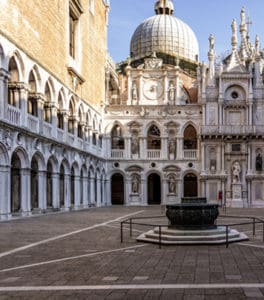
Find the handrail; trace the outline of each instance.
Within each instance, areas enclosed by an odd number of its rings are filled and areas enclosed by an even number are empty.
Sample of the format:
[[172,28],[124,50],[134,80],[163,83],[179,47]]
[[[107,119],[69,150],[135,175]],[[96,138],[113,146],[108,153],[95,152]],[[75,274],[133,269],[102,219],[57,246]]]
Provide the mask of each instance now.
[[[120,226],[121,224],[120,231],[120,240],[122,244],[124,238],[123,233],[123,225],[128,223],[129,227],[130,237],[132,237],[133,227],[133,225],[145,226],[158,227],[159,229],[159,248],[161,249],[162,232],[161,228],[164,227],[168,227],[168,224],[161,224],[145,223],[133,222],[133,220],[138,220],[163,218],[166,216],[164,215],[158,215],[160,216],[155,216],[135,217],[131,218],[121,221]],[[229,228],[234,226],[251,225],[252,225],[252,233],[254,237],[256,233],[256,224],[262,224],[262,241],[264,244],[264,220],[258,217],[249,216],[245,216],[223,215],[225,216],[220,215],[219,218],[228,218],[247,219],[251,219],[251,222],[234,223],[224,224],[219,224],[222,226],[226,228],[226,248],[228,248],[229,242],[228,236]],[[192,224],[192,228],[194,227]]]

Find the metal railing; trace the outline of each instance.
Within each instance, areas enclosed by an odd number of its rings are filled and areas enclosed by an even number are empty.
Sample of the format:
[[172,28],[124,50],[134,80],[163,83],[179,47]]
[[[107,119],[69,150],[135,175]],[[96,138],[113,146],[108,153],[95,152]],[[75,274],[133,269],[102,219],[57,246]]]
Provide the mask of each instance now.
[[[154,216],[140,217],[130,218],[125,220],[120,223],[120,242],[123,243],[124,241],[124,225],[129,225],[129,235],[132,239],[133,233],[133,225],[147,227],[158,228],[158,243],[159,249],[161,249],[162,241],[162,229],[163,227],[167,228],[169,224],[160,224],[146,223],[137,221],[137,220],[158,219],[156,218],[162,219],[160,218],[165,218],[164,214],[159,216]],[[235,223],[223,224],[218,225],[224,227],[225,227],[225,244],[227,249],[228,247],[230,242],[228,233],[230,228],[236,226],[252,225],[252,234],[254,238],[256,235],[256,225],[258,224],[262,224],[262,241],[264,244],[264,220],[261,219],[257,217],[246,216],[242,216],[222,215],[218,217],[218,220],[222,218],[245,219],[249,219],[252,221],[248,222]]]

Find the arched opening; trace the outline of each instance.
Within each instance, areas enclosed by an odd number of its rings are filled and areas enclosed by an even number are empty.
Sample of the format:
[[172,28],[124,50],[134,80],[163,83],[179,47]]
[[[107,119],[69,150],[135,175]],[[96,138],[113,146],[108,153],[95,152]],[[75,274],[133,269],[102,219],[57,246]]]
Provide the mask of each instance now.
[[20,100],[19,91],[15,83],[19,82],[19,74],[18,67],[16,61],[14,57],[12,57],[9,62],[8,70],[10,74],[10,78],[8,84],[8,104],[15,106],[18,108],[20,107]]
[[124,203],[124,179],[122,174],[118,173],[115,173],[111,178],[111,201],[112,205],[123,205]]
[[74,167],[72,167],[71,170],[71,192],[70,196],[71,200],[71,206],[73,207],[75,203],[75,196],[74,198],[75,194],[75,174]]
[[78,121],[78,137],[82,139],[84,138],[84,129],[83,131],[84,127],[83,116],[83,110],[81,106],[79,109],[78,116],[79,120]]
[[155,125],[152,125],[149,129],[147,135],[147,148],[151,150],[160,150],[161,148],[161,143],[160,132],[159,128]]
[[36,158],[34,157],[33,156],[31,163],[31,210],[33,210],[39,207],[38,202],[38,162]]
[[65,183],[65,170],[63,164],[61,164],[60,169],[60,176],[59,174],[60,178],[60,207],[64,207],[65,205],[65,187],[64,189]]
[[11,212],[14,213],[19,212],[21,209],[21,162],[16,152],[12,155],[11,164]]
[[148,204],[161,204],[161,180],[159,175],[154,173],[153,173],[148,176]]
[[189,150],[193,149],[197,149],[197,134],[195,129],[192,125],[188,125],[185,130],[184,133],[184,149],[188,149]]
[[198,182],[197,177],[196,175],[192,173],[189,173],[185,175],[184,180],[184,197],[197,197],[198,195]]
[[111,145],[112,149],[119,149],[123,150],[124,148],[124,140],[122,130],[120,126],[119,125],[115,125],[112,130],[111,133]]
[[58,98],[58,102],[57,119],[57,127],[63,130],[64,128],[64,120],[62,110],[63,112],[63,102],[61,93],[60,91]]
[[46,192],[47,202],[47,208],[52,208],[52,194],[53,190],[52,177],[53,169],[52,164],[49,160],[47,165],[46,182],[46,188],[47,194]]
[[38,111],[37,98],[36,91],[37,93],[37,88],[35,76],[32,70],[29,75],[28,83],[29,83],[30,90],[28,96],[28,113],[33,115],[34,116],[38,116]]
[[44,112],[44,121],[51,123],[52,119],[51,104],[52,97],[51,96],[51,89],[49,83],[47,82],[45,86],[45,95]]
[[69,110],[68,125],[68,131],[69,133],[74,134],[74,110],[75,112],[74,106],[74,102],[72,97],[69,105]]

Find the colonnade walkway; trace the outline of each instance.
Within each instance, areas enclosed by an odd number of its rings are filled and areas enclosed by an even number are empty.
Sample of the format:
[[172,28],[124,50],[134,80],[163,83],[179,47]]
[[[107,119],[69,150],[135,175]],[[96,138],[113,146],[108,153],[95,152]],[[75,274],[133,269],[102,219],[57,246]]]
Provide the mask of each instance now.
[[[264,244],[262,240],[262,226],[256,226],[256,234],[253,239],[251,227],[237,228],[246,232],[250,239],[246,242],[231,244],[226,249],[225,245],[213,246],[162,246],[161,250],[157,245],[138,243],[135,239],[145,228],[135,227],[131,238],[127,227],[125,227],[124,242],[120,244],[120,221],[130,217],[164,214],[164,208],[159,206],[139,207],[111,206],[113,207],[94,208],[84,211],[58,213],[14,220],[0,223],[0,299],[134,299],[257,299],[264,299]],[[227,209],[227,214],[238,215],[264,216],[264,209]]]

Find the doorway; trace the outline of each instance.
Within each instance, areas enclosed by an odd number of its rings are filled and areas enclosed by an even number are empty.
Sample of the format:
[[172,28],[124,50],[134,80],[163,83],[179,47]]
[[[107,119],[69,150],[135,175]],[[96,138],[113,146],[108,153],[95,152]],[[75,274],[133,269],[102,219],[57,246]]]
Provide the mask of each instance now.
[[197,197],[198,195],[198,188],[197,177],[196,175],[192,173],[189,173],[185,175],[184,180],[184,197]]
[[161,183],[160,176],[156,174],[152,173],[154,174],[150,174],[148,178],[148,204],[153,205],[151,204],[155,204],[157,205],[161,204]]
[[123,205],[124,203],[124,180],[123,176],[119,173],[115,174],[114,174],[111,179],[111,201],[112,205]]

